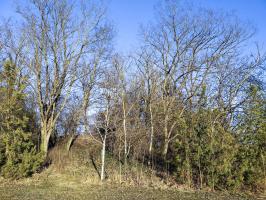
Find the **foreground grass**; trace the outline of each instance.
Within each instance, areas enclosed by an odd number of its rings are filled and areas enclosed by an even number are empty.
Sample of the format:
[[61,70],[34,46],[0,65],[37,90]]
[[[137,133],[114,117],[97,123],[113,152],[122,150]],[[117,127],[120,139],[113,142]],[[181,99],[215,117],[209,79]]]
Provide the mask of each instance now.
[[135,200],[133,199],[140,200],[186,200],[247,200],[258,199],[250,196],[238,195],[233,195],[222,193],[200,192],[192,192],[180,191],[171,189],[156,189],[140,187],[124,187],[120,185],[102,184],[104,185],[78,184],[73,183],[65,184],[60,184],[57,182],[30,182],[32,181],[20,183],[16,182],[10,182],[0,183],[0,199],[3,200],[72,200],[97,200],[101,199],[106,200]]
[[[30,178],[17,181],[9,181],[0,178],[0,200],[158,200],[240,200],[247,200],[266,199],[264,198],[258,198],[241,194],[232,194],[221,192],[188,191],[166,187],[165,184],[161,183],[160,178],[152,176],[152,184],[148,181],[149,177],[145,172],[141,173],[138,167],[131,170],[131,178],[138,177],[142,174],[141,178],[146,181],[139,181],[139,187],[129,185],[130,181],[122,183],[128,185],[120,185],[115,178],[117,175],[115,169],[119,166],[115,166],[114,159],[107,159],[108,164],[107,173],[109,177],[108,181],[103,184],[99,183],[99,178],[93,166],[88,161],[89,154],[80,147],[68,155],[68,157],[63,157],[63,153],[59,153],[59,150],[53,152],[55,166],[51,166],[39,174],[34,174],[34,176]],[[141,172],[144,170],[141,167]]]

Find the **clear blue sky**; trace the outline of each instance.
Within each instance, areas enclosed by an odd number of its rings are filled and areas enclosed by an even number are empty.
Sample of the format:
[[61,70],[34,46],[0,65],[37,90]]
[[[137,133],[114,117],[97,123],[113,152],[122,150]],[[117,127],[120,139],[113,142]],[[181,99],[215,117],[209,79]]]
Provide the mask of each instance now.
[[[116,49],[120,52],[128,52],[137,45],[138,35],[139,29],[139,25],[147,23],[154,17],[154,7],[158,2],[158,0],[107,0],[109,5],[109,10],[108,14],[110,19],[114,22],[117,32],[116,42],[115,40]],[[252,23],[257,27],[258,31],[254,39],[266,45],[266,0],[194,0],[195,4],[199,4],[204,7],[211,8],[219,10],[228,11],[234,11],[240,19],[248,20]],[[0,0],[0,17],[9,17],[14,15],[15,6],[12,0]]]
[[[117,44],[118,52],[122,49],[128,51],[136,45],[138,39],[137,35],[139,30],[139,25],[147,23],[154,17],[154,7],[158,2],[158,0],[110,0],[110,5],[109,9],[111,17],[115,23],[118,30]],[[266,45],[266,0],[194,0],[193,2],[202,6],[203,7],[226,11],[234,11],[239,18],[244,20],[248,20],[256,26],[258,30],[255,36],[255,40],[262,42]]]

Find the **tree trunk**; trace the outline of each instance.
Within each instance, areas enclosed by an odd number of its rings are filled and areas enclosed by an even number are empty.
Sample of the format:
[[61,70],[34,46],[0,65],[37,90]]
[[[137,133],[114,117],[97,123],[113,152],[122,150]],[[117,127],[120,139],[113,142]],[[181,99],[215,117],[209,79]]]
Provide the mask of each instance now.
[[69,153],[69,151],[73,143],[78,136],[79,135],[73,134],[71,134],[71,135],[67,143],[67,144],[66,148]]
[[153,143],[154,131],[153,116],[152,107],[150,102],[149,108],[150,114],[150,122],[151,128],[150,137],[149,152],[149,157],[150,155],[149,162],[150,167],[152,163],[152,159]]
[[45,158],[47,156],[48,148],[48,143],[46,135],[47,135],[46,130],[41,130],[41,152],[44,153]]
[[46,123],[42,123],[41,128],[41,149],[40,147],[42,154],[43,152],[45,159],[46,157],[48,152],[49,142],[52,131],[52,130],[47,128],[48,126],[48,124]]
[[169,143],[169,139],[167,138],[165,138],[164,143],[162,154],[165,161],[166,159],[166,158],[168,151]]
[[104,182],[105,176],[105,158],[106,144],[106,134],[103,139],[102,147],[101,158],[101,178],[100,176],[102,182],[103,180]]
[[168,150],[169,143],[168,132],[168,120],[169,116],[168,118],[168,113],[165,114],[164,127],[164,144],[162,154],[164,159],[166,159],[166,157]]
[[124,163],[125,167],[127,163],[127,135],[126,120],[126,110],[125,103],[124,92],[123,95],[123,123],[124,139]]
[[149,107],[150,113],[150,122],[151,128],[150,137],[149,152],[149,153],[151,157],[153,146],[153,142],[154,132],[153,117],[152,107],[150,103]]

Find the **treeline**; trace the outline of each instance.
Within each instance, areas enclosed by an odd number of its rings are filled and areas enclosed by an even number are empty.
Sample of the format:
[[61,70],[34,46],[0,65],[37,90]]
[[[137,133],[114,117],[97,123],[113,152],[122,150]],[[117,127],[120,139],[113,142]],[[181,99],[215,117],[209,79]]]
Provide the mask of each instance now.
[[27,8],[19,7],[20,22],[13,23],[9,21],[2,23],[0,35],[0,48],[3,61],[0,67],[0,164],[1,174],[6,177],[18,178],[30,175],[40,168],[45,161],[48,151],[62,137],[69,138],[66,148],[68,152],[76,137],[81,134],[90,134],[96,142],[102,145],[101,160],[102,158],[101,181],[106,178],[104,173],[106,152],[111,154],[122,163],[125,169],[132,160],[142,162],[155,171],[171,175],[178,184],[185,184],[190,187],[218,189],[244,189],[261,190],[265,188],[266,172],[265,158],[266,152],[265,54],[259,44],[253,45],[252,40],[254,33],[253,27],[241,21],[232,14],[220,13],[179,2],[169,1],[162,3],[156,10],[156,18],[146,26],[141,27],[139,45],[130,55],[120,55],[114,52],[113,45],[114,32],[112,24],[106,19],[106,7],[93,2],[42,0],[29,1]]

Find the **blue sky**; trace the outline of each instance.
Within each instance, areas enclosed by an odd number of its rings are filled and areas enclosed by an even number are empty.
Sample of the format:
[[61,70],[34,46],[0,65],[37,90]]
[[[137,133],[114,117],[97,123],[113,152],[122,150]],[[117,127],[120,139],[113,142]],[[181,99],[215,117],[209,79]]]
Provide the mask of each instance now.
[[[146,24],[154,18],[154,7],[158,2],[158,0],[107,0],[109,9],[108,13],[109,17],[116,27],[117,35],[115,42],[116,49],[120,52],[127,53],[137,45],[139,28],[140,24]],[[235,11],[236,15],[241,19],[249,21],[257,27],[258,31],[254,38],[257,42],[264,43],[264,48],[266,45],[266,0],[194,0],[195,4],[200,4],[201,6],[218,10],[229,11]],[[0,0],[0,17],[9,17],[14,15],[15,5],[12,0]]]
[[[118,50],[128,51],[136,46],[138,38],[137,35],[139,31],[139,25],[147,23],[154,18],[154,6],[159,2],[156,0],[110,0],[109,14],[111,19],[113,20],[118,30],[118,36],[116,41],[117,45],[116,46]],[[256,40],[265,44],[266,46],[266,0],[194,0],[195,3],[200,5],[203,7],[211,8],[217,10],[230,11],[234,11],[239,18],[246,21],[249,21],[257,27],[257,33],[254,38]]]

